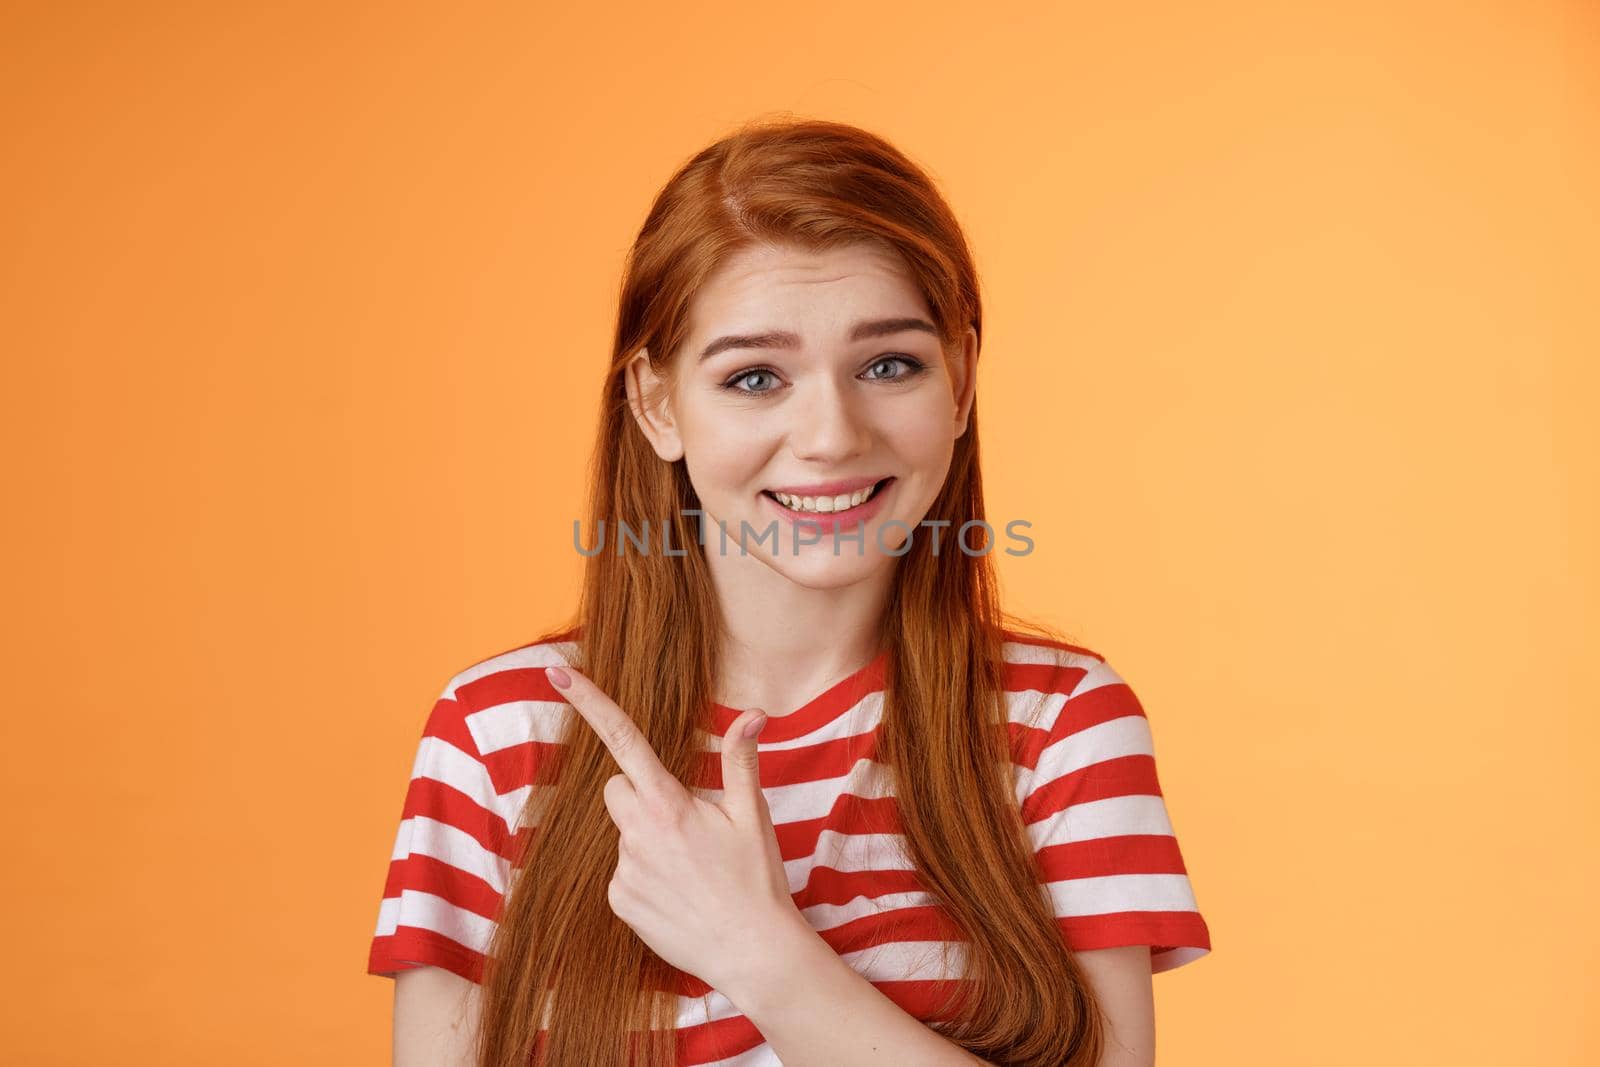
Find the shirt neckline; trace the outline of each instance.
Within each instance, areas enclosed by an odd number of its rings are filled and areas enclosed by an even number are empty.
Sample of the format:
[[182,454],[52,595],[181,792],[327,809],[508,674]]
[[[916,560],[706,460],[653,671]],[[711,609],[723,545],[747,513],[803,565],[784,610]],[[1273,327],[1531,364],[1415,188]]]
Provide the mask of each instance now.
[[[884,689],[888,650],[884,647],[865,665],[833,684],[788,714],[769,718],[758,739],[758,743],[785,741],[803,736],[835,720],[857,705],[866,696]],[[718,737],[724,737],[729,727],[745,711],[712,701],[711,706],[712,724]]]

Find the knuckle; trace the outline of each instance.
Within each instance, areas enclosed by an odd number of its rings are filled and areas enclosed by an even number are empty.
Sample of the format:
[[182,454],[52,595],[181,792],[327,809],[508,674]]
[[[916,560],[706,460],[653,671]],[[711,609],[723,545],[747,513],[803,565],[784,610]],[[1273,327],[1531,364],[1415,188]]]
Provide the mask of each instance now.
[[629,750],[633,744],[634,732],[628,724],[618,724],[607,729],[605,736],[606,743],[613,753],[620,756]]
[[652,821],[660,828],[671,830],[680,827],[686,819],[687,812],[684,806],[673,802],[663,802],[652,806],[651,811]]

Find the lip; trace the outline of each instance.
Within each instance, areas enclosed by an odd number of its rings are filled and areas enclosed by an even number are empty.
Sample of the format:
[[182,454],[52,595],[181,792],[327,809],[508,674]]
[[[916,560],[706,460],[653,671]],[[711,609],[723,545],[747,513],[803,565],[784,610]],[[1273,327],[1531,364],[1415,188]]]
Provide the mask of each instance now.
[[[797,525],[816,528],[821,531],[835,533],[870,520],[884,505],[885,498],[894,487],[896,479],[892,479],[860,505],[845,510],[828,513],[803,513],[792,510],[764,492],[759,494],[766,506],[773,510],[778,516]],[[874,484],[881,478],[869,481],[850,483],[826,483],[830,485],[853,484],[853,488],[862,488]],[[825,489],[811,495],[827,495],[829,491]],[[853,489],[841,489],[836,492],[847,492]],[[786,489],[777,491],[791,492]]]
[[873,476],[804,485],[768,487],[768,491],[797,496],[834,496],[851,493],[871,486],[888,477],[887,473]]

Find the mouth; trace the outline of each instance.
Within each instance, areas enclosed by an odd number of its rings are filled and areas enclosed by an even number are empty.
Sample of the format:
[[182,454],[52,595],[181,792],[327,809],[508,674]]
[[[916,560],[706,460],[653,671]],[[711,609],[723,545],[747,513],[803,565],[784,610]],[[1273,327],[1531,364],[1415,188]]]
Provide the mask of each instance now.
[[762,490],[762,495],[773,501],[777,506],[793,516],[819,519],[838,518],[848,519],[852,518],[894,481],[894,476],[888,476],[863,489],[852,493],[817,497],[778,493],[772,490]]

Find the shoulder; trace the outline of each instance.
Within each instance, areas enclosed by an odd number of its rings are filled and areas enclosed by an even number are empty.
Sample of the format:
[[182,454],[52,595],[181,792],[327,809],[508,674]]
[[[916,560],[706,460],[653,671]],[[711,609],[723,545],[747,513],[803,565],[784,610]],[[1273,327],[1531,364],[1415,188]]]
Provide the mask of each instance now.
[[1042,635],[1008,629],[1003,631],[1002,649],[1004,688],[1008,695],[1073,698],[1100,687],[1126,684],[1100,651],[1081,645]]
[[443,695],[453,700],[470,714],[508,700],[525,699],[531,696],[548,696],[552,692],[542,677],[544,667],[571,664],[579,650],[573,632],[564,631],[547,635],[485,657],[456,672],[447,684]]
[[1100,650],[1050,637],[1007,630],[1003,644],[1005,700],[1013,761],[1030,776],[1035,772],[1051,772],[1094,763],[1111,755],[1150,751],[1149,723],[1138,696]]
[[579,649],[573,633],[568,631],[548,635],[484,657],[457,671],[447,682],[431,714],[424,735],[447,740],[486,766],[498,793],[531,785],[535,770],[559,744],[572,709],[551,686],[543,671],[547,666],[572,664]]
[[1049,664],[1070,668],[1081,667],[1104,662],[1105,658],[1099,651],[1061,639],[1021,630],[1006,628],[1001,631],[1005,658],[1009,662]]

